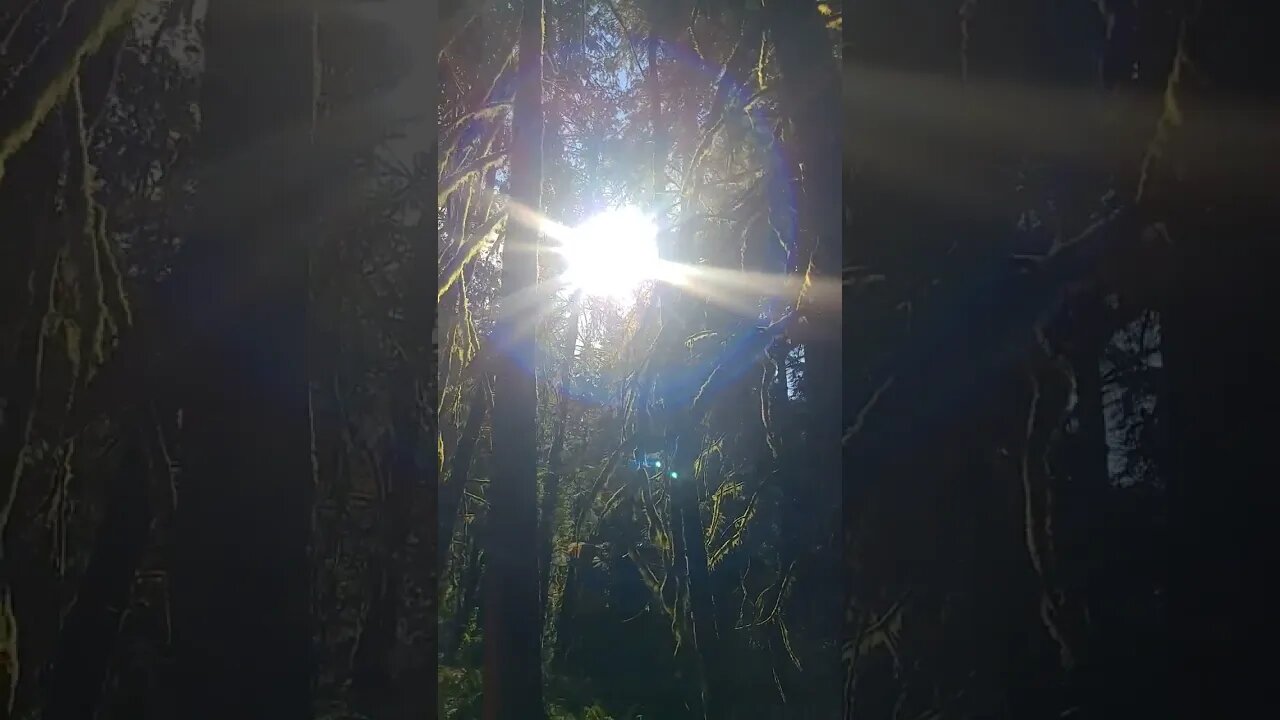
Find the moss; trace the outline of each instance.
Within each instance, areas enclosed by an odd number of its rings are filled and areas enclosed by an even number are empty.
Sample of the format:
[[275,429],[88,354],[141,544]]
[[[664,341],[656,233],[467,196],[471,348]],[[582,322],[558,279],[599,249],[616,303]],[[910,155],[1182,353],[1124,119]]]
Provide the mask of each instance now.
[[37,97],[27,118],[0,140],[0,182],[4,181],[4,173],[7,160],[18,152],[31,138],[49,114],[66,97],[77,77],[83,60],[99,50],[107,36],[130,18],[138,0],[114,0],[105,9],[96,26],[91,29],[84,41],[71,55],[62,69]]
[[[102,209],[94,197],[96,171],[89,155],[89,135],[80,81],[77,77],[72,83],[70,112],[73,116],[75,135],[74,160],[78,174],[80,197],[78,210],[83,215],[79,236],[69,240],[79,248],[76,254],[83,266],[77,274],[81,284],[88,283],[87,293],[83,287],[78,288],[78,316],[83,329],[88,331],[80,338],[80,345],[76,353],[75,373],[72,380],[88,381],[95,366],[105,359],[104,340],[108,313],[98,234],[103,226],[98,216]],[[86,361],[89,363],[84,373],[79,372]]]
[[1162,112],[1157,122],[1153,136],[1149,142],[1141,167],[1135,195],[1135,203],[1142,203],[1150,178],[1150,174],[1157,160],[1164,158],[1174,129],[1181,126],[1183,122],[1183,113],[1179,102],[1178,91],[1182,81],[1184,69],[1190,60],[1187,48],[1187,21],[1184,19],[1180,26],[1176,49],[1162,97]]

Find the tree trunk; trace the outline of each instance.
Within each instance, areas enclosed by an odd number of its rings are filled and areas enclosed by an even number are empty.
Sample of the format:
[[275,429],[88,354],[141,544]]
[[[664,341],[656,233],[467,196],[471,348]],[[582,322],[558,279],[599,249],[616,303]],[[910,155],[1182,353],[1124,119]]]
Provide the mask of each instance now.
[[[1250,277],[1249,267],[1263,265],[1258,260],[1209,258],[1228,250],[1218,247],[1196,260],[1194,273],[1204,280],[1179,282],[1177,300],[1168,307],[1165,322],[1165,349],[1173,392],[1169,398],[1174,452],[1170,485],[1172,514],[1177,541],[1175,579],[1170,592],[1175,625],[1184,636],[1179,687],[1194,693],[1183,698],[1183,718],[1243,712],[1254,681],[1261,682],[1241,659],[1248,648],[1275,628],[1256,626],[1256,619],[1271,616],[1260,604],[1261,581],[1250,581],[1266,564],[1263,520],[1254,514],[1275,503],[1274,479],[1280,471],[1269,432],[1261,431],[1280,396],[1275,379],[1276,353],[1259,332],[1260,327],[1276,327],[1277,317],[1263,322],[1260,310],[1272,304],[1266,278]],[[1246,242],[1253,229],[1241,224],[1216,223],[1206,238],[1223,238],[1233,244]],[[1273,239],[1256,237],[1259,244]]]
[[[501,304],[494,336],[495,385],[493,427],[495,473],[489,492],[490,514],[485,582],[485,640],[483,674],[485,720],[539,720],[546,717],[542,699],[540,602],[538,597],[537,528],[535,335],[536,317],[531,307],[516,300],[533,289],[537,282],[537,229],[528,225],[514,222],[508,228],[502,255]],[[543,111],[542,104],[543,0],[524,0],[520,33],[517,89],[513,109],[510,178],[511,200],[539,212],[541,204]]]
[[[783,106],[790,115],[794,136],[787,144],[800,164],[796,271],[819,283],[837,283],[842,267],[842,204],[840,112],[833,109],[842,96],[838,69],[823,20],[812,4],[770,0],[764,13],[783,77],[779,86]],[[803,551],[797,559],[795,581],[806,609],[793,615],[799,620],[792,629],[813,638],[832,637],[842,625],[842,594],[838,570],[840,561],[841,433],[842,425],[842,335],[840,306],[802,298],[798,309],[804,309],[810,330],[796,341],[803,344],[805,401],[808,409],[804,449],[806,462],[791,475],[799,482],[786,496],[791,503],[802,503],[811,522],[792,539]],[[821,654],[802,659],[810,673],[818,669],[839,667],[838,646],[819,644]],[[835,706],[822,703],[829,698],[834,704],[839,694],[833,689],[811,687],[803,695],[813,698],[813,710],[820,715],[835,714]]]
[[[307,226],[313,212],[310,199],[323,175],[308,144],[312,115],[311,13],[299,2],[271,8],[246,0],[215,4],[206,24],[207,71],[203,86],[200,196],[182,279],[175,279],[181,336],[168,344],[177,405],[182,408],[183,473],[176,512],[173,617],[180,715],[190,719],[301,720],[312,717],[312,662],[308,548],[313,490],[307,359]],[[231,171],[248,151],[261,169],[254,184]],[[254,186],[257,197],[247,194],[245,184]]]
[[[1280,175],[1274,162],[1255,162],[1275,157],[1274,135],[1250,157],[1232,157],[1230,176],[1213,172],[1224,157],[1192,147],[1219,147],[1231,140],[1221,122],[1222,100],[1273,100],[1280,91],[1280,81],[1258,65],[1269,53],[1270,29],[1251,21],[1242,3],[1208,3],[1185,24],[1187,59],[1195,73],[1183,69],[1181,85],[1173,88],[1181,112],[1173,140],[1188,151],[1173,157],[1181,172],[1157,164],[1147,197],[1163,211],[1178,261],[1162,317],[1163,349],[1171,390],[1168,400],[1172,451],[1169,484],[1174,566],[1169,595],[1171,622],[1178,636],[1169,717],[1242,716],[1269,694],[1268,671],[1246,659],[1255,649],[1274,645],[1278,629],[1270,599],[1268,567],[1274,565],[1278,463],[1273,430],[1280,393],[1277,347],[1269,335],[1280,323],[1274,299],[1277,235],[1280,231]],[[1273,105],[1252,107],[1250,126],[1275,128],[1278,118]]]

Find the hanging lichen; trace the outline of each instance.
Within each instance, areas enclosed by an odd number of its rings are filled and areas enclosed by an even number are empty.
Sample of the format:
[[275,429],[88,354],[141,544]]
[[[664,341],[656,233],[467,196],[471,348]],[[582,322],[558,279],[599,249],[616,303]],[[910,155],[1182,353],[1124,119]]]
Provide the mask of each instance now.
[[78,345],[74,350],[72,387],[74,392],[67,402],[73,401],[76,384],[87,385],[96,367],[105,360],[104,340],[108,313],[100,251],[102,243],[98,235],[103,225],[97,214],[100,207],[95,199],[95,170],[89,155],[90,143],[80,82],[78,78],[73,81],[70,99],[71,129],[73,133],[73,176],[79,191],[73,208],[82,218],[77,236],[68,240],[80,269],[76,276],[80,282],[71,288],[76,307],[75,312],[81,332]]
[[103,11],[100,18],[63,64],[62,68],[43,89],[38,92],[30,110],[21,115],[21,120],[12,129],[0,128],[3,134],[0,138],[0,183],[4,180],[6,162],[25,145],[48,116],[68,94],[79,73],[83,60],[98,51],[108,36],[128,20],[136,6],[138,0],[113,0]]
[[1184,77],[1184,72],[1190,61],[1187,46],[1188,21],[1184,18],[1180,25],[1175,52],[1162,96],[1162,113],[1157,121],[1155,131],[1147,146],[1141,166],[1135,197],[1135,203],[1139,204],[1143,201],[1154,165],[1158,161],[1165,157],[1175,129],[1183,125],[1183,115],[1179,101],[1178,91]]
[[[1029,373],[1031,395],[1027,414],[1020,468],[1024,507],[1023,527],[1025,548],[1040,585],[1040,615],[1043,626],[1058,648],[1061,668],[1069,670],[1076,664],[1078,651],[1067,624],[1068,602],[1059,577],[1054,525],[1056,512],[1053,485],[1054,475],[1050,459],[1053,448],[1068,417],[1075,407],[1076,387],[1074,374],[1064,359],[1054,354],[1046,336],[1038,329],[1037,340],[1044,354],[1038,367],[1033,367]],[[1057,392],[1050,396],[1044,391],[1054,379]]]

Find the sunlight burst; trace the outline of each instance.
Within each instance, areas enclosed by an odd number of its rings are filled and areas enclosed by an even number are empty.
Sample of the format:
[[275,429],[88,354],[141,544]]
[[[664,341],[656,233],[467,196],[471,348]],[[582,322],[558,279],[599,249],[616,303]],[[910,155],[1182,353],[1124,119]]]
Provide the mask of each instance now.
[[660,265],[656,239],[657,227],[651,218],[636,207],[623,207],[599,213],[565,234],[558,251],[567,260],[563,279],[569,287],[590,295],[611,297],[618,300],[629,299],[644,282],[656,279]]

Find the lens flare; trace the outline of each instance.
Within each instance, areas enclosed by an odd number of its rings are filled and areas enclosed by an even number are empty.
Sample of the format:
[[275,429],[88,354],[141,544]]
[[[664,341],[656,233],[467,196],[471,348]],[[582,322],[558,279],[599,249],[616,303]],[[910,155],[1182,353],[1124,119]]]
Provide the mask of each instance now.
[[586,294],[623,300],[630,298],[641,285],[657,276],[660,264],[656,240],[657,227],[651,218],[637,208],[625,207],[605,211],[592,217],[566,234],[558,250],[565,260],[564,282],[570,287]]

